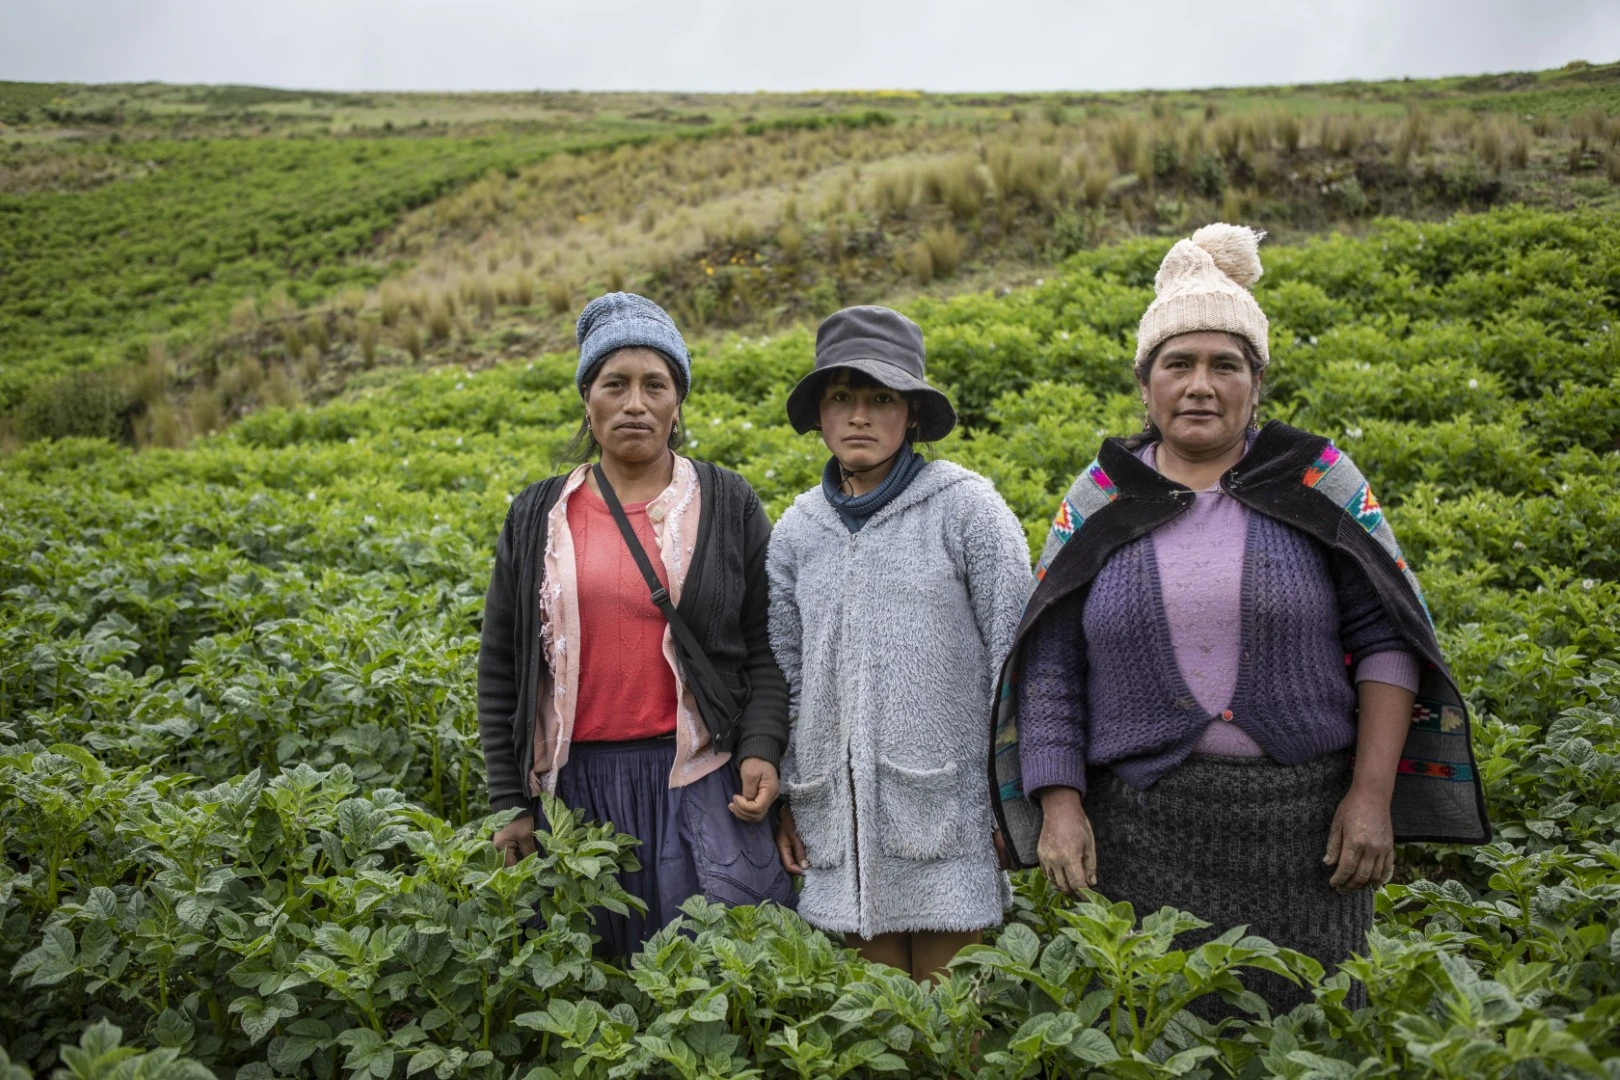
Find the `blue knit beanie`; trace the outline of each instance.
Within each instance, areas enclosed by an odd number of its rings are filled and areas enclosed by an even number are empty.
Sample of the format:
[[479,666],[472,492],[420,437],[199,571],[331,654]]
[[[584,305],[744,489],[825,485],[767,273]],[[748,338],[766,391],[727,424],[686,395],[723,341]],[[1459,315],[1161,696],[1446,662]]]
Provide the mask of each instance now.
[[575,383],[582,395],[600,365],[608,355],[621,348],[639,346],[653,349],[666,356],[674,369],[680,395],[684,399],[689,389],[691,361],[683,339],[671,318],[659,305],[639,295],[623,292],[612,292],[596,298],[586,305],[576,324],[576,337],[579,347],[579,359]]

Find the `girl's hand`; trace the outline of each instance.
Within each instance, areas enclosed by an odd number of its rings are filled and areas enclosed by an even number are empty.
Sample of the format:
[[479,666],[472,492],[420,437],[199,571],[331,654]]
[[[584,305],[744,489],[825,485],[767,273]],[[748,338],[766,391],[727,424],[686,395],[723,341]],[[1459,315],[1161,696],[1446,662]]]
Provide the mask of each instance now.
[[535,852],[537,847],[534,839],[535,823],[533,816],[525,814],[518,817],[497,831],[493,837],[493,845],[504,854],[506,866],[512,866],[522,858]]
[[804,846],[799,836],[790,807],[785,806],[781,809],[776,839],[776,844],[783,867],[788,874],[800,877],[808,867],[808,861]]
[[729,805],[730,812],[739,819],[751,822],[763,821],[767,812],[779,794],[779,777],[775,766],[759,758],[745,758],[739,767],[741,790],[732,799]]

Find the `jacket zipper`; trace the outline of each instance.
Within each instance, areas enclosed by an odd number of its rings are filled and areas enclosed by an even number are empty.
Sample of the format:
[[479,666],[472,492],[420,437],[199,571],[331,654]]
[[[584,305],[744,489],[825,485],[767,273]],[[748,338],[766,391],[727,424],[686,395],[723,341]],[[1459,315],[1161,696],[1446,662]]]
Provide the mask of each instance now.
[[[857,928],[864,928],[866,924],[866,909],[860,864],[859,821],[857,793],[858,789],[853,759],[854,726],[852,722],[844,724],[845,739],[846,773],[849,783],[849,794],[853,877],[857,911]],[[849,536],[850,560],[852,564],[859,533]],[[844,612],[850,610],[848,592],[849,586],[847,577],[844,586]],[[847,642],[847,635],[840,636]],[[857,691],[864,688],[858,684]],[[861,937],[868,937],[862,932]]]

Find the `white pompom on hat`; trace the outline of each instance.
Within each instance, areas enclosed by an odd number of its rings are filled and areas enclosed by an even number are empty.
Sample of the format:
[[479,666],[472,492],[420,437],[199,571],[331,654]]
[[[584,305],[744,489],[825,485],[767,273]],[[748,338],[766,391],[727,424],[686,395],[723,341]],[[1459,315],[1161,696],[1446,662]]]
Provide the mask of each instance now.
[[1166,340],[1180,334],[1203,331],[1221,331],[1248,339],[1263,371],[1269,363],[1268,320],[1248,289],[1263,274],[1258,248],[1265,232],[1238,225],[1214,223],[1197,230],[1190,239],[1179,240],[1165,257],[1155,278],[1156,297],[1145,313],[1139,325],[1135,370],[1140,379],[1149,356]]

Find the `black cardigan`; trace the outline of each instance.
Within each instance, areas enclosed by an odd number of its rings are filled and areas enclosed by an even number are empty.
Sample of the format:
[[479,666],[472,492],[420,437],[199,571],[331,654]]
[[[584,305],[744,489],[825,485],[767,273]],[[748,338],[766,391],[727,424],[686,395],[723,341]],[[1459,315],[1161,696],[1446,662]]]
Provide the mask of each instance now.
[[[755,492],[742,476],[709,463],[695,462],[700,488],[699,528],[678,609],[719,674],[747,699],[733,746],[720,746],[738,758],[755,757],[777,764],[787,742],[787,685],[768,643],[766,555],[771,525]],[[496,546],[495,565],[487,594],[478,666],[478,720],[492,811],[532,806],[525,780],[533,751],[543,650],[540,646],[538,595],[547,541],[546,521],[567,479],[557,475],[529,486],[512,503]]]

